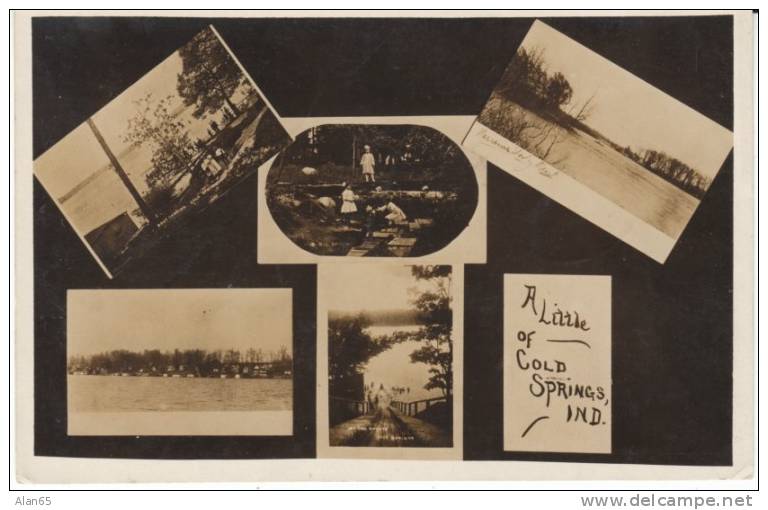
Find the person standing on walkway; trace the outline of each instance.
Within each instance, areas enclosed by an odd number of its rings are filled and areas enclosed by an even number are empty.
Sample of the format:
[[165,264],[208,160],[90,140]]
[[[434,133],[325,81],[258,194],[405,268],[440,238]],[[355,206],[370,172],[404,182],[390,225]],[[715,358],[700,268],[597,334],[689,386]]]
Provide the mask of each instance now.
[[375,183],[375,160],[374,156],[371,152],[371,148],[369,145],[365,145],[363,154],[360,161],[360,164],[362,168],[362,172],[365,182],[370,182]]

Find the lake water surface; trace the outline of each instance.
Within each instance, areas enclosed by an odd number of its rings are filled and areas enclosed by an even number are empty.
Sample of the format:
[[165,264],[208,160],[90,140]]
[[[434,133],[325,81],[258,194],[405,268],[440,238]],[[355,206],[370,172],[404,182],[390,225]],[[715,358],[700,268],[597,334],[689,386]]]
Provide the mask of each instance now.
[[[398,387],[407,388],[409,392],[400,399],[407,401],[411,401],[439,397],[443,395],[439,389],[424,389],[430,377],[430,366],[423,363],[413,363],[409,356],[424,345],[420,341],[407,341],[398,344],[369,360],[364,371],[364,383],[369,386],[372,382],[376,387],[383,384],[385,388]],[[418,330],[420,326],[372,326],[366,329],[370,335],[376,337],[404,331],[413,332]]]
[[[544,160],[551,165],[674,240],[679,237],[698,205],[699,200],[620,153],[605,142],[579,130],[569,131],[557,126],[558,141]],[[513,102],[495,97],[487,104],[486,109],[505,111],[508,117],[528,118],[535,125],[544,126],[551,123],[529,110]],[[506,136],[503,129],[489,125],[493,129]],[[517,144],[520,140],[510,139]]]
[[68,385],[68,407],[71,412],[176,411],[263,411],[292,410],[292,379],[229,379],[195,378],[130,377],[83,375],[69,375],[67,379]]

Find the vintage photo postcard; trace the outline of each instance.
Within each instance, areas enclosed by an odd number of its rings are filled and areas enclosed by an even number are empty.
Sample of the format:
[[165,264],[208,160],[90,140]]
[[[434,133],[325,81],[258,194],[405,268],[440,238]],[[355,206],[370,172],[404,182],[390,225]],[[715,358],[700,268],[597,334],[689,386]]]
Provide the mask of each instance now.
[[[398,482],[437,487],[459,481],[509,487],[546,479],[551,486],[599,488],[619,479],[634,486],[701,487],[749,488],[755,486],[754,229],[756,15],[750,11],[613,11],[415,12],[380,16],[371,12],[21,11],[13,12],[14,312],[11,480],[18,490],[41,484],[172,483]],[[139,271],[165,254],[181,261],[155,282]],[[96,260],[76,269],[64,255],[85,245]],[[262,88],[289,118],[279,117],[252,79],[268,63]],[[184,250],[205,234],[212,239],[191,260]],[[109,96],[91,105],[79,100],[107,87]],[[112,55],[126,68],[93,70]],[[594,239],[622,250],[588,250]],[[125,83],[114,89],[88,71]],[[491,91],[525,38],[501,84]],[[220,210],[227,223],[204,221]]]
[[503,391],[504,423],[504,451],[584,453],[612,453],[611,401],[612,397],[611,276],[573,275],[506,274],[504,278],[504,366]]
[[729,153],[734,142],[731,132],[540,21],[535,21],[462,144],[468,148],[659,262],[665,261]]
[[372,270],[369,266],[335,264],[319,267],[318,334],[318,456],[405,459],[461,458],[461,383],[462,350],[461,345],[461,277],[452,266],[419,266],[381,265]]
[[419,262],[434,263],[485,262],[485,162],[461,149],[459,141],[472,121],[471,117],[385,117],[357,119],[284,119],[286,125],[296,136],[295,141],[283,152],[265,165],[259,177],[258,263],[325,263],[331,261],[350,263],[419,258]]
[[68,436],[175,436],[292,435],[293,375],[292,293],[290,289],[132,289],[128,290],[70,290],[67,294],[67,402]]
[[213,27],[204,30],[34,161],[34,174],[110,278],[129,262],[141,256],[153,242],[182,228],[184,217],[199,211],[230,189],[291,141],[269,104],[239,65]]

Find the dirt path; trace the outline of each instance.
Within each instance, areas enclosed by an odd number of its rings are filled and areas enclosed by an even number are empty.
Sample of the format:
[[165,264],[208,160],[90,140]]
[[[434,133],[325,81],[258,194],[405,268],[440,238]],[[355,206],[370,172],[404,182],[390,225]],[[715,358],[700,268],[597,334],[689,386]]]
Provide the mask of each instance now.
[[369,442],[367,446],[423,446],[418,439],[403,421],[398,418],[390,408],[385,408],[378,411],[374,417],[372,433]]
[[375,414],[361,416],[340,424],[332,428],[330,432],[330,446],[362,446],[375,447],[408,446],[412,447],[437,446],[450,446],[451,442],[450,435],[434,426],[416,418],[403,416],[388,407],[377,409]]
[[375,414],[361,416],[338,425],[331,430],[330,437],[332,446],[368,446],[372,447],[391,446],[424,446],[402,420],[389,408],[379,408]]

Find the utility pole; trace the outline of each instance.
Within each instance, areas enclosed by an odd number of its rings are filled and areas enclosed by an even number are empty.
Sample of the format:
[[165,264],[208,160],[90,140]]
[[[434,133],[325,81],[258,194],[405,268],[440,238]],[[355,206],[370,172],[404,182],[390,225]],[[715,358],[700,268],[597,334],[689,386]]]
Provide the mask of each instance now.
[[115,156],[109,147],[91,117],[88,117],[87,122],[95,137],[103,149],[119,177],[128,190],[131,195],[138,205],[143,214],[147,219],[150,225],[154,225],[158,222],[155,214],[141,196],[133,184]]

